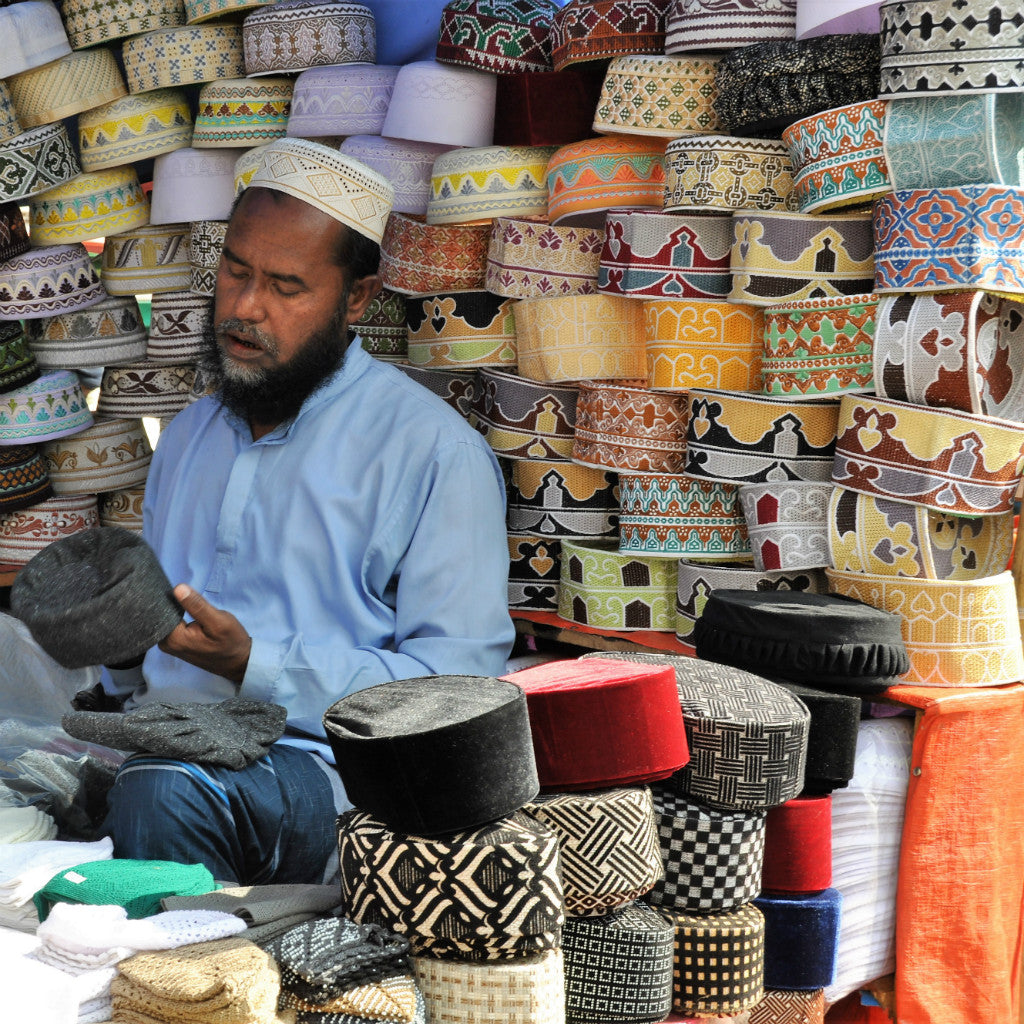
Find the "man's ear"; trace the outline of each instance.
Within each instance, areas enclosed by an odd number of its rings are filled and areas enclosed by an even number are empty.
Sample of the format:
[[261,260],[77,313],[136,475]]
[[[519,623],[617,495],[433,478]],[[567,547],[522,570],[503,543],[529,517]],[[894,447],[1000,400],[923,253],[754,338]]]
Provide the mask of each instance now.
[[369,275],[355,280],[352,284],[348,299],[346,320],[348,325],[352,325],[356,323],[362,318],[374,296],[381,290],[381,281],[379,275]]

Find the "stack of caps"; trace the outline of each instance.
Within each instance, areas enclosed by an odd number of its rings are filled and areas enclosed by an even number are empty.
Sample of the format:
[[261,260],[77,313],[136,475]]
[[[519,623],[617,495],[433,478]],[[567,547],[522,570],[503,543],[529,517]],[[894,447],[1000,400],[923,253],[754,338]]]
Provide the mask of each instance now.
[[538,796],[539,784],[526,695],[508,681],[483,677],[436,676],[390,682],[343,698],[328,709],[323,721],[345,791],[356,807],[337,820],[343,911],[359,924],[380,926],[407,937],[430,1019],[475,1018],[485,997],[510,1010],[509,1020],[556,1024],[565,1018],[562,937],[565,909],[557,833],[523,809]]
[[[669,656],[593,654],[582,659],[596,663],[619,657],[651,667],[662,666],[673,674],[691,756],[688,764],[664,782],[652,786],[665,877],[644,897],[675,928],[676,958],[673,1007],[684,1016],[730,1016],[751,1010],[765,995],[764,988],[798,989],[803,986],[778,982],[808,967],[788,943],[771,935],[769,916],[754,902],[762,892],[762,871],[766,846],[766,816],[796,800],[804,784],[810,716],[805,704],[778,685],[747,672],[704,661]],[[826,964],[835,956],[835,937],[814,950],[819,991],[825,985]],[[769,964],[780,966],[770,975]]]
[[689,754],[672,671],[664,666],[640,666],[623,661],[578,661],[550,662],[505,677],[525,691],[540,785],[544,793],[525,806],[524,814],[555,832],[558,838],[566,915],[563,931],[567,1021],[582,1024],[595,1020],[650,1021],[664,1018],[672,1004],[673,929],[651,907],[637,901],[658,884],[664,872],[650,782],[667,777],[688,761]]

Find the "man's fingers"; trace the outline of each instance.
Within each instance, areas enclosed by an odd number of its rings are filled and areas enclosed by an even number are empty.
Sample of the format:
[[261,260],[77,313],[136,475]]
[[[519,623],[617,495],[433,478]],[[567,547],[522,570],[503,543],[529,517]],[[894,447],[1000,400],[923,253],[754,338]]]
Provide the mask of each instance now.
[[201,626],[206,626],[211,624],[216,611],[202,595],[186,584],[180,584],[175,587],[173,592],[176,599],[185,611]]

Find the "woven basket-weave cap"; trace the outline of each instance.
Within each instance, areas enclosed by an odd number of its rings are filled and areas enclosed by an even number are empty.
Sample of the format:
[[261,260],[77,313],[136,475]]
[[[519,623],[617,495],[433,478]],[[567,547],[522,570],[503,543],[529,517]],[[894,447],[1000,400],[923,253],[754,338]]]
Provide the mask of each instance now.
[[0,39],[4,40],[0,54],[0,78],[6,78],[51,62],[70,53],[71,47],[59,12],[52,0],[23,0],[0,9]]
[[830,595],[786,591],[756,592],[717,589],[710,594],[694,631],[697,656],[824,689],[866,694],[877,693],[894,684],[911,666],[902,636],[900,617],[854,600]]
[[336,701],[324,714],[324,727],[336,759],[336,766],[350,800],[358,807],[373,814],[396,831],[424,835],[434,835],[475,827],[508,815],[536,796],[539,790],[525,697],[517,687],[492,677],[436,676],[400,680],[372,687]]
[[496,76],[479,71],[439,63],[435,61],[417,61],[402,67],[397,76],[382,131],[388,137],[456,146],[479,147],[491,145],[493,140],[496,90]]
[[305,202],[379,244],[382,239],[394,199],[394,190],[386,179],[364,164],[329,147],[309,140],[288,138],[276,140],[264,148],[261,163],[249,183],[249,187],[263,187],[286,193]]
[[107,526],[79,532],[45,547],[21,570],[11,590],[12,612],[26,623],[39,645],[65,668],[126,662],[134,659],[168,635],[181,619],[181,609],[173,596],[171,585],[151,548],[135,532]]

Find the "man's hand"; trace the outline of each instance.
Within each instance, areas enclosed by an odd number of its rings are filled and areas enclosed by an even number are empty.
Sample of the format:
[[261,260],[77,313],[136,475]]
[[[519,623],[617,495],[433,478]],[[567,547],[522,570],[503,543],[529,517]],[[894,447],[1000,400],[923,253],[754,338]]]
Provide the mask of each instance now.
[[180,584],[174,588],[174,596],[193,621],[180,623],[158,646],[161,650],[210,672],[224,677],[239,685],[243,680],[251,649],[251,639],[238,619],[231,613],[213,606],[201,595],[186,584]]

